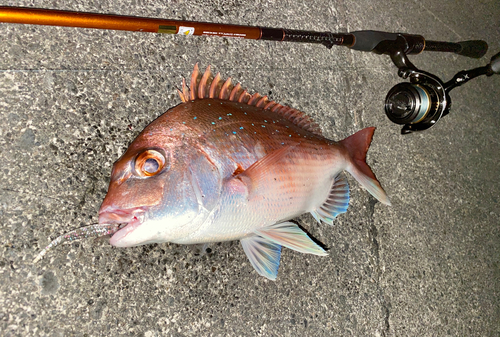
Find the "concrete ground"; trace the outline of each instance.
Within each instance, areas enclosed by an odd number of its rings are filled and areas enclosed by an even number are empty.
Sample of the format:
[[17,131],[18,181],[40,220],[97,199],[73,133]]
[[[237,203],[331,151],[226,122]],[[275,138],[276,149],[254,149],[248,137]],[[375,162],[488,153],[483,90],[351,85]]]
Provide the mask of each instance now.
[[[453,111],[433,128],[425,132],[403,136],[383,113],[383,99],[390,88],[401,80],[388,57],[335,47],[331,50],[315,45],[6,24],[0,24],[0,317],[0,336],[449,336],[498,336],[500,332],[500,253],[499,160],[500,76],[482,77],[452,91]],[[200,255],[191,247],[165,243],[125,249],[112,248],[106,239],[92,239],[56,248],[35,266],[31,260],[53,238],[72,229],[96,223],[98,209],[106,193],[111,166],[137,134],[156,117],[180,101],[175,92],[183,76],[188,76],[197,61],[239,81],[253,92],[270,93],[271,98],[307,112],[319,122],[326,137],[339,140],[366,126],[378,127],[367,158],[393,202],[392,208],[376,202],[351,178],[351,204],[347,213],[339,216],[334,227],[316,224],[310,214],[299,217],[298,222],[329,249],[328,257],[311,256],[284,249],[277,282],[268,281],[254,271],[237,241],[211,245],[209,253]],[[3,0],[1,4],[155,17],[340,32],[369,29],[415,33],[432,40],[457,41],[484,38],[491,48],[481,61],[451,54],[425,53],[411,58],[416,65],[447,80],[457,71],[487,64],[491,56],[500,51],[500,5],[497,0],[467,1],[327,1],[156,0],[96,1]]]

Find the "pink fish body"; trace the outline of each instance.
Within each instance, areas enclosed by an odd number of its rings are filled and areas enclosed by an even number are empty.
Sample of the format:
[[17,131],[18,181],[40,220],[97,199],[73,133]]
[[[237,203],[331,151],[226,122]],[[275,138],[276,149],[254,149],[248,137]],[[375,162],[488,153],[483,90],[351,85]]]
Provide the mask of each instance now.
[[325,251],[315,243],[296,224],[287,221],[309,211],[319,222],[331,224],[337,215],[346,211],[349,200],[348,184],[342,172],[347,171],[382,203],[390,204],[389,199],[364,160],[375,128],[364,129],[339,143],[322,137],[318,126],[304,113],[273,102],[257,94],[251,96],[238,84],[234,87],[229,79],[223,82],[218,74],[213,78],[209,67],[202,77],[195,65],[189,91],[185,83],[180,94],[183,103],[169,110],[145,128],[114,165],[108,192],[99,211],[99,224],[123,223],[127,225],[112,236],[110,243],[118,247],[127,247],[153,243],[169,242],[187,244],[240,240],[244,250],[258,274],[274,280],[277,275],[282,245],[307,254],[326,255]]

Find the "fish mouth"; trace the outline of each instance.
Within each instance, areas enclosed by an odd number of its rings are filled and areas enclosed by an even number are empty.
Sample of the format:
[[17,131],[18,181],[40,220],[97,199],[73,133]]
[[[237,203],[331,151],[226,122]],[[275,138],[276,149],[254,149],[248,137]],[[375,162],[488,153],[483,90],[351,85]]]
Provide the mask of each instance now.
[[139,226],[144,222],[145,213],[145,209],[141,207],[126,209],[120,209],[108,207],[99,212],[99,225],[108,224],[120,224],[120,229],[112,236],[110,240],[110,244],[114,246],[121,246],[119,243],[122,239]]

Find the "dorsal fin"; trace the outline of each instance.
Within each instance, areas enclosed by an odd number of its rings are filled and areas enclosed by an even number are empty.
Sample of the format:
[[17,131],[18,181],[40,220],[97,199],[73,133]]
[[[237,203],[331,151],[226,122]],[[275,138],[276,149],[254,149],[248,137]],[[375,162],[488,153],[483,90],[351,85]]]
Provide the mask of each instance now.
[[183,103],[192,100],[210,98],[215,98],[243,103],[272,111],[287,119],[296,125],[314,134],[321,135],[321,131],[318,124],[313,121],[311,117],[300,111],[277,103],[268,99],[267,96],[263,96],[257,93],[250,95],[247,90],[241,87],[240,83],[233,85],[230,77],[224,81],[221,77],[219,73],[214,77],[211,72],[209,65],[203,75],[199,71],[198,64],[196,64],[191,77],[190,88],[188,88],[184,79],[182,83],[182,90],[177,90]]

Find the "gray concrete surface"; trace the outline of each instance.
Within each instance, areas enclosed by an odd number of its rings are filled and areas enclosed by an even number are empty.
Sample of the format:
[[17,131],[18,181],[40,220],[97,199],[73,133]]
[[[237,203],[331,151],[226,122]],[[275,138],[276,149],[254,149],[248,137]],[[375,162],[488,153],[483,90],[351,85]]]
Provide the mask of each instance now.
[[[406,136],[383,115],[383,100],[388,90],[400,80],[388,57],[336,48],[299,44],[216,39],[82,29],[0,24],[0,336],[453,336],[498,336],[500,332],[500,258],[499,157],[500,77],[480,78],[452,92],[454,111],[431,130]],[[328,257],[308,256],[284,249],[277,282],[268,281],[254,272],[237,241],[213,245],[209,254],[199,255],[190,247],[166,243],[126,249],[112,248],[104,238],[59,247],[35,266],[30,261],[54,237],[72,229],[97,222],[97,211],[106,192],[111,166],[141,129],[161,113],[180,102],[175,92],[183,76],[189,75],[196,61],[241,81],[247,87],[311,114],[321,125],[326,135],[339,140],[365,126],[378,126],[368,160],[393,201],[392,208],[376,203],[350,178],[352,195],[350,208],[333,227],[316,225],[310,215],[303,215],[298,222],[331,250]],[[371,29],[417,33],[434,40],[486,39],[491,49],[481,61],[448,54],[427,53],[411,58],[416,65],[447,79],[459,70],[484,65],[500,48],[500,6],[498,0],[472,1],[302,1],[201,1],[86,0],[66,1],[21,0],[0,2],[4,5],[18,5],[143,16],[332,31]]]

